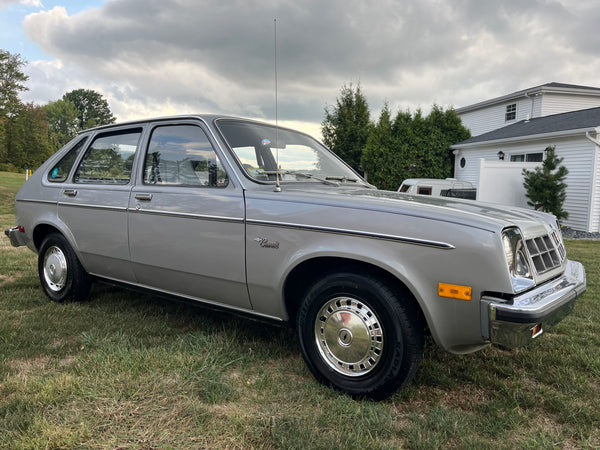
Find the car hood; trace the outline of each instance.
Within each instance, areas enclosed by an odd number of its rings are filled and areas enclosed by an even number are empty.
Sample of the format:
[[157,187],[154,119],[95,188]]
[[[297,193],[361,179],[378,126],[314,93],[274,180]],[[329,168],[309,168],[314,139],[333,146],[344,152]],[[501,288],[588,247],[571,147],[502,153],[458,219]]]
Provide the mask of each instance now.
[[542,212],[516,207],[454,198],[417,195],[412,195],[390,191],[354,187],[324,188],[317,186],[282,186],[284,191],[277,195],[284,197],[289,201],[297,201],[301,196],[303,201],[312,201],[333,206],[417,217],[463,225],[497,233],[508,226],[518,226],[523,232],[525,238],[537,236],[548,232],[550,226],[556,222],[554,216]]
[[424,215],[445,220],[495,231],[506,226],[515,225],[520,227],[527,234],[540,235],[540,228],[547,229],[539,223],[549,224],[555,221],[554,217],[550,214],[518,207],[453,198],[413,195],[383,190],[361,189],[353,191],[349,191],[345,194],[354,197],[376,199],[378,203],[391,206],[395,205],[401,210],[416,210]]

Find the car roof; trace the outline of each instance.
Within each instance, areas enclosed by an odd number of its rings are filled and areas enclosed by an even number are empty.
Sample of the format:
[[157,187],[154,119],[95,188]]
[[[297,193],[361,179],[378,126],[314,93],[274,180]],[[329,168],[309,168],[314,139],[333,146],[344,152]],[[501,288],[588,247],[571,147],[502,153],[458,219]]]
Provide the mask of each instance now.
[[209,123],[217,119],[233,119],[258,122],[251,119],[233,116],[216,114],[186,114],[182,115],[162,116],[145,118],[97,126],[80,131],[81,133],[99,130],[110,129],[116,127],[140,124],[151,122],[164,121],[194,119],[198,119]]

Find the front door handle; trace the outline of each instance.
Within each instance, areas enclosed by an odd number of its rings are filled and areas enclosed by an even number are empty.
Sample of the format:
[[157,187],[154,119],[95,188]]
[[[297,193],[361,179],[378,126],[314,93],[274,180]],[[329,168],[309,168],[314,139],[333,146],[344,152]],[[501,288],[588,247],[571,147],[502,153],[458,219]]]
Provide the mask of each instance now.
[[67,196],[74,197],[77,195],[77,190],[75,189],[64,189],[63,192],[63,194]]
[[136,193],[135,195],[135,199],[137,200],[144,201],[148,201],[152,200],[152,194],[150,193]]

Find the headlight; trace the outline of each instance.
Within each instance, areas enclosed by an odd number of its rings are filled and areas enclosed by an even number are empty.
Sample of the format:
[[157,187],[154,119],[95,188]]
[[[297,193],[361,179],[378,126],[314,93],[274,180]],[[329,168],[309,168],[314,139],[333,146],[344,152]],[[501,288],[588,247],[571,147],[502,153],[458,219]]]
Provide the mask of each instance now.
[[503,231],[502,236],[503,246],[510,276],[513,286],[514,291],[518,293],[535,285],[527,252],[520,230],[517,228],[508,228]]
[[558,221],[556,220],[554,228],[552,232],[552,236],[554,240],[555,244],[560,256],[562,262],[566,257],[566,251],[564,245],[563,239],[562,230]]

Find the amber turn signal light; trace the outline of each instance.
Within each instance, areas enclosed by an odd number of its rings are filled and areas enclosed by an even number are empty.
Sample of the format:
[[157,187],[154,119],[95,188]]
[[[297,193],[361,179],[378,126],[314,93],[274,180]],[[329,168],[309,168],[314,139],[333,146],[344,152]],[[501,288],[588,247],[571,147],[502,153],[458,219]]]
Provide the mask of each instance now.
[[442,283],[438,283],[438,295],[441,297],[452,298],[462,300],[470,301],[472,298],[472,288],[469,286],[464,286],[452,284]]

